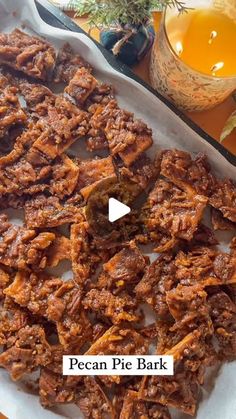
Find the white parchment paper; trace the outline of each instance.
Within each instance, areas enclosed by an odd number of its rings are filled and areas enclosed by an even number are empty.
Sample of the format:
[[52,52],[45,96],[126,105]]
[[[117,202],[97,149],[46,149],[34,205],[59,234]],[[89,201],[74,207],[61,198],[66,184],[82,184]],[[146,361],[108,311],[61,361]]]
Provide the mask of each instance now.
[[[0,0],[0,30],[7,32],[16,27],[23,27],[25,31],[43,36],[58,48],[68,41],[75,51],[80,53],[94,67],[96,77],[103,81],[114,85],[120,105],[133,112],[136,116],[141,118],[153,129],[154,139],[154,145],[153,149],[174,147],[188,151],[194,154],[198,152],[205,152],[208,156],[213,168],[218,175],[230,177],[236,180],[236,168],[232,165],[212,146],[203,139],[189,127],[164,104],[142,86],[112,68],[108,63],[94,43],[85,35],[51,27],[42,21],[38,13],[33,0]],[[6,372],[0,368],[0,412],[4,413],[9,419],[48,419],[65,418],[78,419],[82,417],[74,406],[59,407],[52,411],[43,409],[40,405],[38,397],[23,383],[13,383]],[[214,373],[204,387],[202,399],[197,414],[197,419],[236,419],[236,362],[224,365],[219,371]],[[182,414],[173,416],[181,419],[188,418]]]

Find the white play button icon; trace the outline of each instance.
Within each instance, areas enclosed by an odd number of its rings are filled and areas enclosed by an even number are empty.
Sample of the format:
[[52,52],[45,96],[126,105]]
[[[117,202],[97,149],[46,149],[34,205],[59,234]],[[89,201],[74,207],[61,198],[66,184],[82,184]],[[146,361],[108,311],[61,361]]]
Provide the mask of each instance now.
[[108,215],[109,220],[110,222],[114,222],[123,217],[129,213],[130,213],[131,209],[126,205],[114,198],[109,198]]

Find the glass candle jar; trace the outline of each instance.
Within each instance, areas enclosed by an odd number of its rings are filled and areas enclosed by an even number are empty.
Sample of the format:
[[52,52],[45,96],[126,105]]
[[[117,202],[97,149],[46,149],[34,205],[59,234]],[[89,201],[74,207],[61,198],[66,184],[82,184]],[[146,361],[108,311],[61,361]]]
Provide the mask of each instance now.
[[153,87],[183,110],[194,111],[208,109],[220,103],[236,89],[236,0],[185,0],[185,5],[190,8],[187,12],[180,15],[176,7],[167,7],[163,15],[152,51],[150,66],[150,79]]

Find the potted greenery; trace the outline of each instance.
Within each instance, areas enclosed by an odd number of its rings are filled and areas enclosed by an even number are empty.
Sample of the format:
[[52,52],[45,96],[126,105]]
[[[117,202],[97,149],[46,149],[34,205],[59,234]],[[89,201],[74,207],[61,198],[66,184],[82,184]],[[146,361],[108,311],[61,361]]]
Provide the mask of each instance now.
[[129,65],[132,65],[141,60],[153,44],[154,36],[154,30],[150,23],[151,12],[153,9],[157,10],[161,10],[166,6],[176,6],[181,13],[186,10],[184,2],[176,0],[71,0],[71,4],[73,8],[79,16],[87,14],[89,17],[89,22],[91,27],[97,26],[101,30],[100,34],[101,43],[122,61]]

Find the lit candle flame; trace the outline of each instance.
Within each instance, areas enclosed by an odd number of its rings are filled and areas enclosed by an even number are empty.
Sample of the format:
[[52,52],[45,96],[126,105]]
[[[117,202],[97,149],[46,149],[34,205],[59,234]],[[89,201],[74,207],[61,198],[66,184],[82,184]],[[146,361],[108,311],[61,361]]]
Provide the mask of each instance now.
[[176,44],[176,51],[178,55],[181,55],[183,51],[183,46],[181,42],[179,40]]
[[212,75],[214,76],[217,74],[215,74],[216,72],[224,67],[224,62],[219,62],[215,64],[214,64],[211,68]]
[[210,35],[210,38],[208,42],[210,44],[212,44],[213,40],[217,37],[218,33],[214,30],[213,30]]

